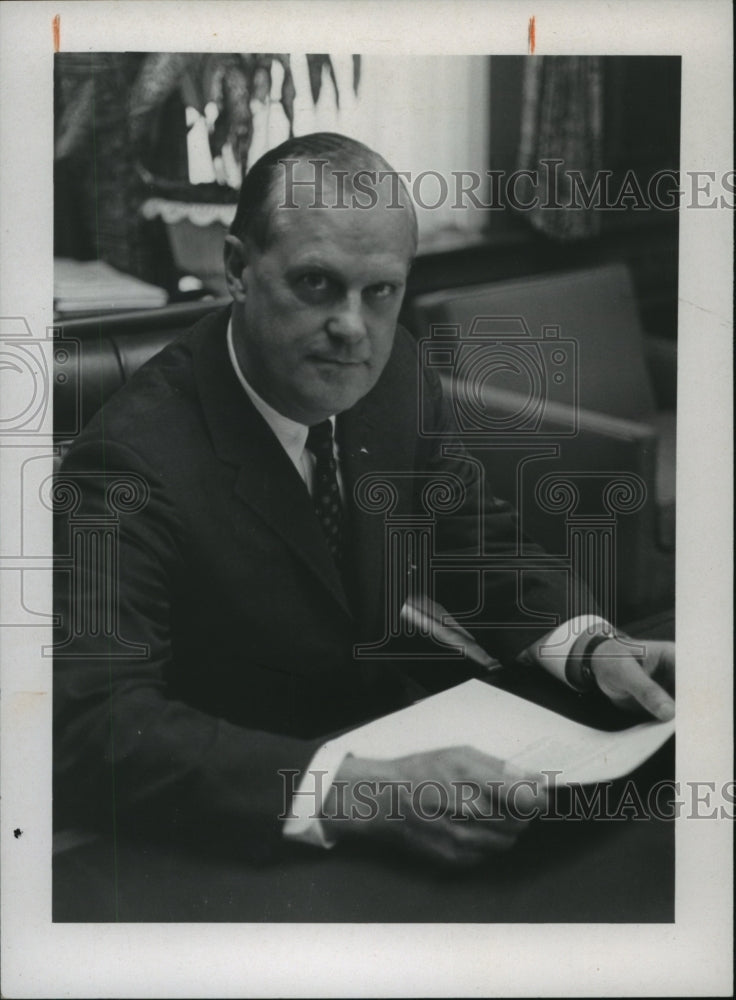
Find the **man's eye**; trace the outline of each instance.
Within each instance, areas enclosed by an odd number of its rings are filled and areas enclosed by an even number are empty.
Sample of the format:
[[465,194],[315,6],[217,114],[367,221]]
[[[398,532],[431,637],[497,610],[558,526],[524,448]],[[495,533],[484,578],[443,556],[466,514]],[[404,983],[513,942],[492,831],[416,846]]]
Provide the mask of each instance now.
[[325,289],[328,285],[328,280],[324,275],[318,274],[309,274],[302,276],[301,281],[304,287],[308,288],[313,291],[317,291]]
[[383,282],[370,287],[370,292],[373,298],[380,299],[385,299],[391,296],[396,290],[396,286],[388,282]]
[[299,295],[311,301],[319,301],[328,297],[335,293],[335,283],[327,276],[318,272],[310,272],[300,276],[296,282],[296,290]]

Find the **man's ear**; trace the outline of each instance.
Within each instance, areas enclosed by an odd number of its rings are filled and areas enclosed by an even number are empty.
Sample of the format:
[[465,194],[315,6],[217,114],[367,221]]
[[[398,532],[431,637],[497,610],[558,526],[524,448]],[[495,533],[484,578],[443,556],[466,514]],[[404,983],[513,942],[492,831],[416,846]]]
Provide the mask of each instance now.
[[233,299],[237,302],[243,302],[245,298],[245,289],[243,277],[243,272],[247,265],[247,252],[243,241],[229,233],[225,238],[224,254],[225,272],[227,287]]

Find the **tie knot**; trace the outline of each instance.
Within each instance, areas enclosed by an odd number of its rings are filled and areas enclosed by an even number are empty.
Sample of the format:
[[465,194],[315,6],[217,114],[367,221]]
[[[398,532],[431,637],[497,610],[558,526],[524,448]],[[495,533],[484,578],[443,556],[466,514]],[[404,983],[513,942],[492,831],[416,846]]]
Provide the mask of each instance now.
[[309,430],[306,444],[310,451],[315,455],[326,452],[331,454],[333,445],[333,430],[332,423],[328,418],[320,423],[310,427]]

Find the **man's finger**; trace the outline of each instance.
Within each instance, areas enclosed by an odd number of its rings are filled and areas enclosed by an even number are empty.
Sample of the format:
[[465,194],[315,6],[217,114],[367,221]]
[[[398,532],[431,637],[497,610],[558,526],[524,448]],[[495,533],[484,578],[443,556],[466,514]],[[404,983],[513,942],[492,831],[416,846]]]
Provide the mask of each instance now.
[[437,831],[438,837],[424,839],[425,830],[420,835],[424,841],[424,848],[449,863],[462,866],[475,864],[495,854],[510,851],[516,843],[518,835],[500,832],[497,827],[483,823],[459,824],[455,821],[450,821],[443,831]]
[[626,693],[630,696],[643,708],[660,721],[668,721],[675,717],[675,702],[665,690],[645,673],[635,661],[631,662],[621,666],[616,685],[617,689],[616,693]]
[[653,662],[653,668],[649,672],[651,677],[659,683],[670,695],[674,696],[675,690],[675,646],[673,642],[652,643],[651,655]]

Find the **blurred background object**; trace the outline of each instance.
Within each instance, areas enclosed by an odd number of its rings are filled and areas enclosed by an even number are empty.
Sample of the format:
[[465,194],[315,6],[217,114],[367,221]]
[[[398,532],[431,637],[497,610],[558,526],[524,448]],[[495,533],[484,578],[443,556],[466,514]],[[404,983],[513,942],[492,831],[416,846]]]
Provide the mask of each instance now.
[[[488,59],[483,57],[369,57],[333,54],[166,53],[61,53],[56,56],[55,253],[57,257],[106,260],[111,266],[165,288],[173,302],[195,296],[196,290],[183,291],[179,278],[197,276],[203,292],[222,293],[222,238],[233,217],[243,171],[268,150],[290,136],[317,131],[339,131],[379,149],[399,169],[428,175],[424,192],[434,201],[431,174],[447,175],[453,170],[483,171],[487,164]],[[433,208],[419,209],[422,245],[464,245],[478,237],[485,224],[483,213],[455,211],[449,200]]]

